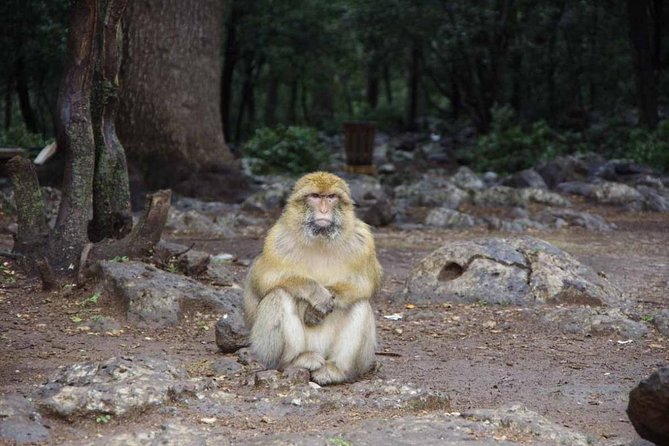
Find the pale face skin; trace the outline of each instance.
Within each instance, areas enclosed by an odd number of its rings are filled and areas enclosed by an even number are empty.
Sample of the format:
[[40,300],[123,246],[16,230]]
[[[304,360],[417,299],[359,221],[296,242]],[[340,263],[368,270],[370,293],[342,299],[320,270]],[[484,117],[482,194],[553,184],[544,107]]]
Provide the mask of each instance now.
[[307,202],[313,213],[313,221],[319,228],[326,228],[332,225],[335,220],[334,210],[339,202],[339,197],[335,194],[323,194],[313,193],[307,196]]

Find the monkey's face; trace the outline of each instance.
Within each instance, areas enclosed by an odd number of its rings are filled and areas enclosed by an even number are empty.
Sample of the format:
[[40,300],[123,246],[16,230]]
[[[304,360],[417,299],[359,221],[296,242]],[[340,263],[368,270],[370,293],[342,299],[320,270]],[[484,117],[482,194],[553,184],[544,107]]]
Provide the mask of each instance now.
[[339,208],[340,199],[338,195],[333,193],[311,193],[306,196],[305,201],[307,209],[305,222],[306,226],[307,234],[313,237],[321,235],[330,238],[334,238],[338,234],[341,227],[341,214]]

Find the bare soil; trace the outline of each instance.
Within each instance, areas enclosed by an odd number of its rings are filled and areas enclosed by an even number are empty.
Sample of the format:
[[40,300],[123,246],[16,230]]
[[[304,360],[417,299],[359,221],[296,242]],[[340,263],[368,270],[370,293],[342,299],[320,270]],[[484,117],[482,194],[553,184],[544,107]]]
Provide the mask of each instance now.
[[[448,241],[485,236],[514,236],[483,231],[462,231],[377,229],[378,254],[385,271],[385,284],[375,303],[380,340],[377,371],[368,377],[394,378],[426,388],[444,391],[450,396],[452,410],[494,407],[517,401],[552,420],[601,440],[629,444],[638,438],[625,413],[628,391],[657,367],[668,364],[669,342],[651,326],[647,337],[629,342],[616,336],[588,337],[562,334],[541,325],[530,308],[449,304],[412,306],[411,302],[394,302],[414,264],[430,252]],[[178,327],[156,331],[147,331],[128,325],[121,318],[122,331],[99,335],[83,329],[83,322],[97,315],[120,317],[113,306],[83,302],[94,293],[94,283],[43,293],[36,282],[21,276],[10,261],[0,271],[0,394],[20,392],[29,396],[56,368],[78,362],[107,359],[119,355],[166,355],[185,364],[193,376],[204,373],[202,365],[223,357],[215,345],[213,327],[219,315],[202,309],[189,313]],[[588,211],[597,212],[619,226],[615,232],[599,233],[576,229],[529,233],[558,246],[605,275],[626,293],[634,305],[633,317],[643,321],[667,306],[669,283],[669,214],[645,213],[623,213],[614,208],[590,207]],[[250,416],[221,416],[221,424],[231,438],[250,438],[261,433],[336,428],[360,419],[402,416],[402,411],[383,412],[335,410],[310,417],[259,423]],[[48,418],[53,444],[73,439],[103,435],[159,425],[163,416],[153,412],[100,424],[91,419],[72,423]],[[195,243],[195,248],[212,253],[226,252],[247,261],[259,253],[262,239],[240,238],[222,240],[202,238],[173,239],[178,242]],[[178,405],[177,416],[197,422],[199,416]],[[261,397],[262,389],[224,389],[248,393],[250,397]],[[0,249],[11,249],[11,239],[5,235],[0,241]],[[383,316],[400,313],[402,320],[390,320]],[[240,284],[247,267],[238,266]]]

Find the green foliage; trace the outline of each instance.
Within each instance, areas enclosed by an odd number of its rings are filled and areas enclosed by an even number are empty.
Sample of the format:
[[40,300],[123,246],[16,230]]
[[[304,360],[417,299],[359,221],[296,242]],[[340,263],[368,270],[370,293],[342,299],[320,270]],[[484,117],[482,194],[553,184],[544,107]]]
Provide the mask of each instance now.
[[82,305],[84,306],[91,305],[95,305],[97,304],[99,300],[101,295],[100,292],[95,292],[95,293],[82,301]]
[[510,107],[505,106],[492,110],[492,128],[489,134],[479,137],[473,147],[467,148],[466,152],[462,154],[463,161],[467,162],[476,170],[483,171],[490,170],[502,173],[510,173],[531,167],[542,161],[552,159],[559,155],[583,149],[576,134],[568,133],[561,134],[551,129],[545,121],[541,120],[525,127],[515,123],[515,114]]
[[22,123],[21,125],[13,126],[5,131],[0,131],[0,146],[7,147],[36,148],[35,147],[43,148],[47,144],[47,140],[42,135],[34,134],[28,131]]
[[333,437],[328,439],[328,441],[331,445],[336,446],[352,446],[354,445],[350,442],[340,437]]
[[624,137],[624,142],[621,148],[622,150],[616,154],[622,157],[631,159],[637,162],[648,166],[660,171],[669,172],[669,120],[664,120],[655,131],[651,131],[640,128],[629,129]]
[[95,420],[97,424],[106,424],[110,421],[111,421],[112,416],[109,414],[101,414],[103,415],[98,415]]
[[253,173],[258,174],[267,174],[284,173],[299,174],[317,170],[330,159],[326,148],[318,140],[318,135],[316,129],[293,126],[280,126],[276,128],[261,128],[257,130],[252,138],[244,145],[243,150],[244,155],[250,158],[250,166]]
[[2,262],[0,265],[0,283],[7,284],[12,284],[16,282],[16,275],[15,271],[12,266],[9,262]]

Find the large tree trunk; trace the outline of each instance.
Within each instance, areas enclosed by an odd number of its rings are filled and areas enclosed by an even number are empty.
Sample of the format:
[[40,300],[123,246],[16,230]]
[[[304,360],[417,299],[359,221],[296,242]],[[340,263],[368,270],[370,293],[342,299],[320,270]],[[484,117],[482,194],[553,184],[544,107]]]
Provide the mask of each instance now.
[[178,190],[180,181],[192,178],[199,172],[224,169],[235,162],[224,140],[220,100],[222,67],[221,54],[223,41],[224,21],[223,1],[219,0],[204,0],[193,2],[166,0],[142,0],[129,3],[124,18],[125,43],[121,74],[123,88],[120,94],[119,123],[119,136],[125,147],[129,158],[137,163],[149,186],[154,188],[172,186]]
[[656,71],[653,63],[656,53],[654,46],[656,45],[655,34],[652,30],[653,26],[653,10],[656,2],[652,0],[627,0],[627,5],[629,24],[630,38],[634,52],[637,84],[637,94],[639,110],[639,119],[641,124],[649,128],[656,128],[658,121],[657,102]]

